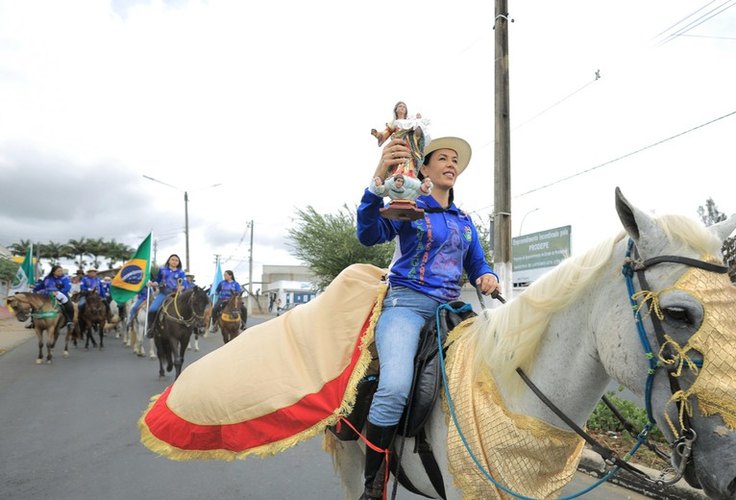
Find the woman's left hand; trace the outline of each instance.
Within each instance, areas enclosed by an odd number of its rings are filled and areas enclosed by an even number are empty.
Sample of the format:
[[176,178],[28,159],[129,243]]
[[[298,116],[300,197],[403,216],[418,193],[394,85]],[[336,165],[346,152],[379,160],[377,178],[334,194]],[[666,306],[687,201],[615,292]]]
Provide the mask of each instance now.
[[476,285],[484,295],[488,295],[496,291],[501,294],[501,288],[495,275],[489,273],[483,275],[476,280]]

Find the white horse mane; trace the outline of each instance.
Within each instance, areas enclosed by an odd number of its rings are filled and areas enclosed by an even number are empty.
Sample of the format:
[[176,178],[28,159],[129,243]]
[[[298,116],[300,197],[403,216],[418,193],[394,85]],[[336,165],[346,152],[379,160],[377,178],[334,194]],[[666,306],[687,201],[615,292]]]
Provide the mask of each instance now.
[[[575,258],[568,258],[533,284],[516,298],[505,305],[491,310],[484,310],[470,326],[468,334],[475,345],[474,379],[488,367],[492,372],[498,385],[514,389],[520,387],[520,378],[514,373],[518,366],[528,372],[536,356],[538,346],[553,314],[571,305],[583,295],[591,284],[600,278],[601,271],[607,268],[612,258],[615,246],[627,235],[624,230],[617,235]],[[667,215],[656,218],[658,225],[674,247],[667,251],[673,254],[686,247],[693,249],[703,256],[719,255],[721,243],[713,234],[697,222],[682,216]]]

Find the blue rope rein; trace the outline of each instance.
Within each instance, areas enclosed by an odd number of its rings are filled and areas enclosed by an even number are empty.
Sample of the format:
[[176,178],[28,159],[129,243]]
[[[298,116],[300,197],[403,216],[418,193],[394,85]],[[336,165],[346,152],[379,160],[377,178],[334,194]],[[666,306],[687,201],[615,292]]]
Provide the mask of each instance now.
[[640,306],[634,298],[635,290],[633,280],[634,272],[633,263],[631,257],[633,250],[634,244],[633,240],[629,240],[626,256],[626,260],[623,266],[622,272],[625,278],[628,295],[638,332],[649,366],[647,376],[645,383],[645,402],[648,421],[647,426],[652,427],[655,422],[653,415],[651,404],[651,396],[653,384],[653,380],[657,369],[661,367],[656,356],[652,351],[651,346],[647,337],[640,312]]

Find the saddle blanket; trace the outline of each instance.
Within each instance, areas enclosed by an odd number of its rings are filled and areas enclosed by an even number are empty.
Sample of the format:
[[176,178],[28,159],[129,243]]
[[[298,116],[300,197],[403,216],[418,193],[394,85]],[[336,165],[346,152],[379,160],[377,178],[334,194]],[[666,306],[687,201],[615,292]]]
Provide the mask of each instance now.
[[367,264],[356,264],[346,269],[315,299],[280,316],[251,328],[228,343],[188,366],[176,381],[161,394],[154,397],[139,421],[142,443],[154,452],[173,460],[208,459],[234,460],[252,455],[263,456],[273,455],[314,436],[350,412],[355,401],[357,384],[363,377],[371,360],[369,348],[373,341],[374,329],[387,286],[382,279],[386,271]]

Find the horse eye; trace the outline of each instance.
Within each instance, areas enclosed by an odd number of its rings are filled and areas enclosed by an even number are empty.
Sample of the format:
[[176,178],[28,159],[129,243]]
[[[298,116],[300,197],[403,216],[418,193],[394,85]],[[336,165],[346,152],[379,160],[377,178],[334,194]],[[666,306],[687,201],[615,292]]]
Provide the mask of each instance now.
[[677,307],[668,307],[663,309],[663,310],[667,317],[675,321],[683,322],[691,326],[694,322],[693,319],[685,308]]

